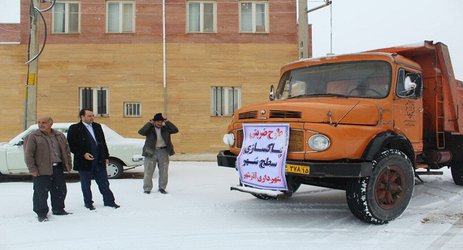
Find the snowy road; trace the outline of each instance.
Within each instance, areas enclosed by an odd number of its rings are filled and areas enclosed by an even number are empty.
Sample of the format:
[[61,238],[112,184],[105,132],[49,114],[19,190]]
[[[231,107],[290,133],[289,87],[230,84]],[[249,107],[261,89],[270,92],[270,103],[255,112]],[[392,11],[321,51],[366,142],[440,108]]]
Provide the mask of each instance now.
[[386,225],[372,225],[363,223],[354,217],[348,209],[343,191],[307,186],[303,186],[291,199],[280,201],[264,201],[247,194],[229,190],[230,186],[237,184],[237,174],[234,169],[217,167],[215,162],[171,162],[168,195],[162,195],[156,192],[146,196],[141,190],[142,179],[111,180],[111,187],[121,208],[116,210],[102,206],[102,198],[93,184],[96,210],[91,212],[83,207],[79,183],[68,183],[67,209],[72,215],[61,217],[49,215],[50,221],[39,224],[31,208],[32,184],[28,182],[0,182],[0,249],[267,249],[446,249],[463,249],[463,187],[455,186],[447,169],[442,176],[423,176],[425,183],[417,185],[410,205],[402,216]]

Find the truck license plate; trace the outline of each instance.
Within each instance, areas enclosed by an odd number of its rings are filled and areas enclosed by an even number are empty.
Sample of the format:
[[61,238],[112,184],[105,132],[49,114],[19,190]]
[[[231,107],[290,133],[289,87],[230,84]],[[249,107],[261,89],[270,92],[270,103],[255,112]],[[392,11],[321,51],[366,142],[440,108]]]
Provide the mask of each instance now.
[[289,173],[305,174],[306,175],[310,174],[310,166],[306,166],[290,164],[286,164],[286,172]]

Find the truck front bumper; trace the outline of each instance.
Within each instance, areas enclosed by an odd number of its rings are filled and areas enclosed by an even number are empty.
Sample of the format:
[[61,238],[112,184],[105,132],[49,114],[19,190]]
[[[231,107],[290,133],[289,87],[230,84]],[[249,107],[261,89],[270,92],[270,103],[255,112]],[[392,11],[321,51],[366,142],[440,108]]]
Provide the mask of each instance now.
[[[285,174],[289,175],[293,175],[311,177],[323,177],[354,178],[371,176],[372,172],[372,162],[323,162],[301,161],[293,161],[289,160],[285,163],[293,165],[306,166],[310,167],[310,174],[288,173]],[[236,155],[234,155],[228,150],[220,151],[217,156],[217,161],[219,166],[236,168]]]

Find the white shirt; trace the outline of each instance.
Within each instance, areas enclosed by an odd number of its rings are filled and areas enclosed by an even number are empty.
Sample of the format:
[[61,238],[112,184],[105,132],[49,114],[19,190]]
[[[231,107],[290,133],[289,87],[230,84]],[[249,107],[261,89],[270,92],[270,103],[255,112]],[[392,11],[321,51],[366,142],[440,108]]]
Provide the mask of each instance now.
[[155,131],[157,136],[156,143],[155,147],[158,148],[165,147],[167,146],[164,140],[161,135],[161,128],[159,128],[155,126]]
[[95,142],[97,142],[93,128],[91,124],[88,124],[84,122],[83,123],[89,132],[92,136]]

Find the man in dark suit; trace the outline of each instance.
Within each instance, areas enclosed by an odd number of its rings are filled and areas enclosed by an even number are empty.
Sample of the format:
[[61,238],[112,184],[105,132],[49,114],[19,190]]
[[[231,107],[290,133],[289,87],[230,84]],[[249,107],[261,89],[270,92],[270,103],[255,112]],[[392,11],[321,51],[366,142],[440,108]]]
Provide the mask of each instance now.
[[100,192],[103,196],[104,205],[115,208],[121,207],[115,203],[115,199],[111,190],[110,190],[106,167],[109,162],[109,154],[104,135],[101,125],[94,122],[94,115],[92,111],[88,109],[82,109],[79,114],[81,121],[70,126],[67,137],[71,151],[74,155],[74,170],[79,171],[81,186],[86,209],[94,210],[91,188],[91,179],[94,178],[99,188]]

